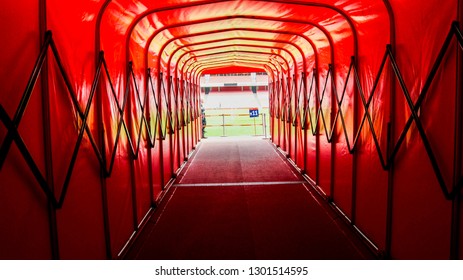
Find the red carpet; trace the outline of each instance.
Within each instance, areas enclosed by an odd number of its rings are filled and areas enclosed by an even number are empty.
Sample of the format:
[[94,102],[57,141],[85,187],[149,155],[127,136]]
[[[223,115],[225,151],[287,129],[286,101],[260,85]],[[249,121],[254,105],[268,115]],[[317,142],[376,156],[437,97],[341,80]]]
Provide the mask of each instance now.
[[257,138],[213,138],[206,139],[199,145],[197,153],[190,164],[186,168],[185,174],[181,174],[177,182],[178,184],[224,183],[247,182],[265,182],[288,181],[296,181],[301,180],[296,174],[291,171],[286,162],[277,152],[269,141],[264,140]]
[[130,259],[363,259],[373,257],[346,227],[328,208],[321,205],[311,194],[300,178],[276,151],[268,141],[259,139],[240,140],[224,139],[208,140],[201,144],[196,155],[179,177],[160,207],[145,227],[126,257]]

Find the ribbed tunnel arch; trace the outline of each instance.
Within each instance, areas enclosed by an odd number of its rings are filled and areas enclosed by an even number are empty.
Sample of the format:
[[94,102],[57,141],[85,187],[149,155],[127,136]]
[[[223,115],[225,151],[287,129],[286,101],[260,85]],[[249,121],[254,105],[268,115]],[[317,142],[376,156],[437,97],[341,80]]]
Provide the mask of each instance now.
[[[163,8],[151,10],[148,9],[135,19],[131,25],[130,25],[128,34],[127,38],[130,38],[132,31],[139,22],[146,16],[158,13],[168,12],[172,10],[177,10],[186,9],[189,7],[196,7],[205,5],[206,6],[210,5],[210,3],[201,4],[195,3],[188,5],[180,5],[173,8]],[[332,10],[342,15],[347,22],[348,22],[351,29],[352,35],[355,37],[354,42],[354,49],[357,49],[356,45],[358,44],[356,37],[357,32],[353,23],[349,16],[344,12],[336,7],[333,7],[324,3],[318,3],[288,2],[287,4],[296,4],[304,6],[308,6],[319,7]],[[297,20],[285,20],[281,19],[282,21],[291,22],[291,21],[296,22],[302,22]],[[205,20],[197,20],[191,23],[200,23]],[[276,1],[273,3],[282,3],[277,1]],[[165,27],[161,28],[162,31]],[[260,18],[257,15],[256,18]],[[210,17],[212,16],[208,15]]]
[[[209,44],[218,44],[223,42],[236,41],[251,41],[265,43],[282,43],[293,47],[297,49],[302,58],[303,62],[303,69],[306,69],[306,62],[304,53],[302,49],[296,44],[289,42],[281,40],[260,39],[258,40],[254,39],[251,37],[231,37],[231,38],[211,40],[201,41],[196,43],[188,44],[184,46],[179,47],[174,50],[169,58],[167,66],[168,66],[167,72],[170,72],[170,67],[172,60],[176,53],[186,47],[188,47]],[[184,55],[193,51],[194,50],[189,50],[191,51],[186,51],[178,57],[177,62],[177,66],[179,64],[183,56]],[[267,31],[262,31],[265,32]]]
[[[283,61],[286,66],[285,70],[289,73],[291,69],[289,59],[284,58],[284,56],[280,55],[276,55],[272,53],[272,49],[278,49],[278,48],[267,46],[263,46],[248,44],[234,44],[229,45],[238,49],[226,49],[225,51],[223,46],[212,47],[200,49],[193,53],[199,52],[196,56],[196,54],[184,62],[186,66],[193,59],[211,56],[212,55],[221,55],[241,53],[246,54],[255,54],[269,56],[274,56],[278,57]],[[263,51],[259,48],[263,48],[268,51]],[[293,64],[296,58],[292,57]],[[211,50],[211,53],[201,53],[203,52],[207,52]],[[197,61],[195,62],[201,63],[201,61]],[[194,61],[190,63],[195,63]],[[228,46],[225,47],[228,48]]]
[[[180,27],[188,25],[201,23],[212,24],[222,21],[225,19],[229,20],[230,18],[237,19],[245,19],[260,20],[271,21],[275,22],[277,20],[268,17],[256,16],[235,16],[231,17],[215,18],[200,21],[196,21],[191,23],[183,23],[161,28],[151,35],[148,41],[148,47],[145,47],[146,57],[148,57],[149,46],[156,36],[158,34],[163,30],[174,27]],[[233,27],[235,28],[217,29],[212,30],[199,32],[196,36],[203,35],[207,35],[213,33],[223,32],[230,31],[243,31],[268,32],[272,31],[275,32],[275,30],[270,30],[255,28],[245,28]],[[291,23],[310,24],[315,26],[326,35],[327,39],[329,40],[330,46],[333,46],[333,41],[331,37],[327,31],[322,27],[315,24],[311,24],[310,22],[290,20],[278,19],[282,22]],[[313,49],[316,49],[315,45],[309,37],[299,33],[298,32],[284,31],[279,30],[277,33],[281,34],[285,34],[299,36],[303,38],[310,43]],[[317,56],[314,50],[315,60],[317,60]],[[332,59],[334,58],[333,51],[331,51]],[[190,36],[192,32],[189,32],[188,35],[183,36]],[[262,40],[263,38],[259,38]]]
[[3,68],[0,72],[3,86],[0,96],[0,204],[4,213],[0,219],[0,226],[7,229],[1,233],[0,258],[98,258],[120,258],[169,190],[185,163],[201,142],[201,77],[204,73],[266,72],[269,78],[270,140],[314,188],[364,240],[378,258],[461,259],[463,249],[461,216],[462,154],[462,1],[374,0],[363,1],[299,0],[201,0],[189,1],[113,0],[97,1],[21,0],[14,3],[2,3],[2,35],[6,42],[0,55]]
[[[267,52],[262,52],[249,50],[247,51],[225,51],[199,55],[200,58],[205,57],[212,57],[211,59],[199,62],[192,61],[197,57],[192,57],[185,62],[185,72],[186,74],[190,73],[191,77],[197,77],[199,73],[196,71],[199,67],[203,67],[203,65],[216,61],[218,59],[222,60],[227,59],[227,55],[232,54],[237,54],[241,58],[249,61],[253,61],[253,58],[249,57],[247,59],[246,55],[252,55],[261,57],[261,62],[266,60],[262,60],[269,56]],[[289,72],[288,62],[284,59],[282,64],[286,65],[286,68],[277,63],[281,68],[280,73]],[[268,66],[268,61],[267,64]]]

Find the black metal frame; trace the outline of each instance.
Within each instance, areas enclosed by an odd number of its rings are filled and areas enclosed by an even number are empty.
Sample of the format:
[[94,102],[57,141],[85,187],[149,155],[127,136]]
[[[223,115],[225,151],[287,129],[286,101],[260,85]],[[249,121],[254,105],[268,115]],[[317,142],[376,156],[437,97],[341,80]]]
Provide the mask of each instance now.
[[[320,86],[319,75],[316,68],[303,79],[305,85],[298,90],[304,92],[304,104],[301,104],[302,110],[298,110],[298,104],[301,96],[295,96],[295,115],[293,119],[293,126],[298,126],[297,119],[301,121],[301,128],[304,132],[304,151],[307,152],[307,134],[309,130],[316,139],[317,147],[315,152],[316,166],[319,166],[319,137],[325,134],[327,142],[332,144],[331,156],[334,161],[333,148],[339,134],[337,130],[338,121],[340,121],[349,153],[353,155],[352,204],[352,219],[346,217],[346,221],[355,227],[356,189],[356,149],[360,138],[360,134],[365,125],[369,126],[381,166],[388,174],[389,181],[387,198],[386,237],[385,251],[381,251],[370,241],[373,250],[382,257],[390,257],[391,250],[393,190],[392,180],[394,171],[394,162],[407,135],[411,130],[411,125],[415,122],[417,133],[422,141],[441,192],[446,200],[452,201],[451,249],[450,258],[458,258],[459,228],[460,206],[461,194],[463,190],[463,179],[461,171],[461,121],[461,103],[462,95],[461,56],[463,56],[463,38],[460,23],[455,21],[451,25],[450,29],[444,42],[425,81],[426,82],[414,103],[403,79],[391,45],[387,46],[370,94],[367,99],[361,86],[356,59],[353,55],[347,74],[341,96],[337,93],[333,64],[328,64],[324,85]],[[446,183],[434,150],[433,150],[420,118],[420,110],[430,88],[448,51],[454,36],[457,44],[456,50],[459,68],[457,66],[456,114],[455,133],[455,152],[460,154],[455,156],[451,186]],[[379,139],[375,129],[372,116],[369,110],[382,75],[387,72],[390,78],[391,95],[390,120],[386,128],[385,139]],[[272,128],[277,129],[277,135],[288,133],[285,128],[288,121],[286,117],[287,106],[292,106],[285,92],[286,86],[277,78],[272,83],[273,87],[269,93],[272,102],[270,112],[273,122]],[[395,98],[399,90],[401,90],[407,106],[411,113],[405,125],[398,138],[394,138],[394,114]],[[347,90],[352,90],[354,101],[354,127],[349,135],[342,109],[343,100]],[[315,180],[310,179],[317,191],[344,215],[341,210],[333,202],[334,186],[334,166],[332,162],[330,194],[326,195],[317,185],[319,181],[319,167],[315,171]],[[328,125],[323,108],[324,103],[329,102],[331,106],[330,122]],[[281,144],[285,147],[286,135],[273,140],[278,148]],[[302,173],[307,173],[307,159],[305,155],[304,162]],[[326,100],[328,93],[332,100]],[[365,110],[361,117],[361,109]],[[323,127],[324,131],[319,128]]]
[[[172,134],[173,134],[175,127],[174,129],[171,107],[169,106],[167,94],[165,86],[162,71],[159,75],[161,76],[160,77],[159,79],[161,83],[161,91],[163,94],[166,107],[166,111],[167,117],[166,115],[167,120],[166,120],[162,134],[162,139],[165,140],[165,135],[166,137],[167,133]],[[162,124],[162,120],[161,118],[161,122]],[[162,106],[161,109],[162,111]]]
[[295,126],[299,126],[297,125],[301,124],[301,108],[300,104],[302,104],[302,112],[304,109],[304,102],[301,102],[301,100],[302,92],[306,93],[306,83],[304,82],[306,78],[305,73],[306,72],[302,72],[301,75],[301,79],[299,88],[298,93],[297,99],[295,99],[295,111],[294,116],[292,120],[292,125]]
[[[374,82],[370,95],[366,98],[360,83],[358,72],[354,57],[352,57],[351,63],[348,71],[341,97],[337,93],[333,75],[333,68],[330,63],[321,95],[319,94],[318,87],[312,87],[316,80],[317,75],[315,68],[312,75],[312,80],[307,98],[307,102],[300,116],[302,120],[302,129],[307,129],[308,121],[313,136],[319,135],[320,118],[324,128],[327,142],[332,143],[338,119],[340,118],[349,153],[354,154],[363,127],[367,121],[372,135],[381,165],[384,170],[390,170],[393,163],[408,133],[413,122],[414,122],[424,146],[443,195],[448,200],[453,200],[463,186],[463,177],[460,177],[450,191],[445,181],[434,152],[429,141],[418,113],[425,98],[442,62],[454,35],[463,51],[463,36],[459,26],[458,22],[454,22],[436,59],[416,102],[414,103],[406,86],[390,45],[386,45],[386,50],[382,60],[380,68]],[[393,70],[394,76],[397,80],[411,112],[411,115],[407,121],[395,145],[388,143],[388,148],[385,156],[381,147],[369,110],[370,105],[372,101],[388,59]],[[356,130],[353,142],[349,141],[349,135],[341,108],[347,89],[350,77],[353,76],[355,88],[357,91],[363,106],[364,113],[359,125]],[[335,96],[337,109],[334,119],[329,128],[327,127],[324,113],[323,112],[323,104],[328,82],[331,82],[331,86]],[[316,117],[312,117],[310,103],[313,94],[317,99],[318,109],[316,113]]]
[[[11,119],[2,105],[0,103],[0,120],[7,129],[7,134],[0,147],[0,171],[5,161],[12,143],[15,143],[43,192],[56,210],[62,208],[83,138],[85,133],[91,144],[95,154],[102,168],[102,175],[106,178],[111,176],[122,128],[127,136],[133,161],[137,159],[139,154],[143,129],[148,133],[148,146],[154,149],[157,127],[161,125],[160,108],[156,101],[156,96],[149,69],[147,73],[148,85],[142,102],[131,61],[128,65],[128,71],[122,104],[118,101],[110,76],[103,52],[99,52],[99,57],[93,82],[84,110],[82,110],[71,83],[61,61],[58,50],[53,40],[51,31],[47,31],[41,50],[14,117]],[[47,54],[50,48],[67,89],[79,121],[78,135],[60,194],[56,197],[55,193],[45,177],[40,170],[19,132],[18,128],[41,72],[45,65]],[[108,167],[105,149],[106,142],[103,140],[101,150],[98,146],[87,123],[92,103],[102,76],[102,70],[106,74],[113,99],[116,103],[119,115],[116,138],[110,156],[110,161]],[[141,114],[135,146],[124,118],[132,79],[137,101]],[[151,85],[152,93],[155,99],[156,113],[155,127],[152,134],[151,124],[146,118],[146,106],[150,90],[149,85]],[[164,139],[166,135],[159,135]]]
[[[147,69],[147,88],[142,102],[131,61],[128,65],[128,72],[122,105],[117,98],[104,57],[104,53],[100,51],[93,83],[84,110],[80,105],[71,83],[61,61],[57,48],[53,40],[51,31],[46,31],[44,42],[14,117],[10,118],[4,107],[0,103],[0,120],[8,130],[0,149],[0,171],[5,161],[12,143],[15,143],[42,190],[55,209],[60,209],[63,205],[83,138],[85,133],[102,168],[102,176],[107,177],[111,176],[122,127],[127,136],[133,161],[137,159],[139,154],[143,129],[147,132],[150,149],[155,146],[156,134],[164,140],[169,126],[171,133],[185,123],[185,116],[182,116],[182,124],[177,116],[174,125],[171,109],[167,103],[167,99],[164,80],[160,77],[162,91],[166,105],[166,121],[162,122],[162,107],[157,103],[156,92],[149,69]],[[278,101],[272,105],[271,114],[285,123],[297,124],[297,118],[301,119],[301,128],[307,131],[309,123],[313,136],[319,136],[320,117],[324,127],[327,141],[332,143],[337,122],[340,119],[347,146],[351,155],[355,153],[361,130],[367,120],[383,170],[390,170],[412,124],[414,123],[422,141],[443,195],[448,200],[452,200],[460,194],[463,183],[463,177],[454,176],[454,185],[449,188],[446,184],[436,157],[419,116],[419,111],[453,39],[455,37],[460,48],[463,49],[463,36],[458,22],[454,22],[434,63],[416,102],[414,103],[406,86],[390,45],[386,46],[386,50],[377,76],[374,82],[370,96],[366,98],[361,86],[354,56],[352,59],[341,96],[337,95],[332,64],[329,65],[323,90],[320,96],[318,84],[318,74],[316,69],[313,70],[308,95],[306,85],[304,89],[306,102],[302,111],[298,110],[302,85],[299,89],[299,95],[295,103],[295,116],[291,118],[292,92],[297,93],[291,87],[289,79],[285,85],[284,79],[275,82],[277,90],[272,89],[271,98]],[[47,52],[50,48],[63,79],[79,121],[78,135],[60,194],[57,199],[52,183],[53,179],[43,175],[27,147],[18,130],[20,123],[39,77],[46,65]],[[389,60],[394,76],[412,113],[394,145],[391,141],[389,125],[386,156],[381,147],[369,109],[387,61]],[[100,149],[94,139],[87,122],[93,100],[103,74],[106,74],[110,88],[112,97],[116,103],[119,114],[117,132],[108,167],[104,139]],[[353,141],[349,141],[349,135],[341,108],[350,78],[354,79],[354,90],[360,98],[364,113],[359,126],[355,129]],[[135,146],[130,132],[123,117],[132,85],[137,96],[137,113],[141,112]],[[328,130],[323,109],[323,103],[329,81],[335,98],[336,112]],[[184,85],[187,105],[186,124],[199,117],[199,107],[192,104],[191,89],[187,81]],[[156,113],[155,128],[151,131],[151,122],[146,117],[146,106],[150,91],[155,101]],[[312,116],[310,102],[313,94],[316,99],[316,118]],[[293,79],[293,85],[295,89],[298,82]],[[158,91],[158,98],[162,94]],[[184,102],[183,95],[180,102]],[[100,135],[104,136],[103,130]],[[176,96],[176,106],[178,101]],[[303,74],[302,79],[306,78]]]

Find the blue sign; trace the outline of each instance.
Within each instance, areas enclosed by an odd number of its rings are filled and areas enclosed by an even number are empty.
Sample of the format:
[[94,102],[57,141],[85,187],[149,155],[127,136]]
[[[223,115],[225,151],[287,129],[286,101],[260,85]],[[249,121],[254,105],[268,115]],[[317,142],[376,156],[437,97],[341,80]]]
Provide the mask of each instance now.
[[259,112],[258,108],[250,108],[249,111],[249,115],[251,118],[255,117],[259,117]]

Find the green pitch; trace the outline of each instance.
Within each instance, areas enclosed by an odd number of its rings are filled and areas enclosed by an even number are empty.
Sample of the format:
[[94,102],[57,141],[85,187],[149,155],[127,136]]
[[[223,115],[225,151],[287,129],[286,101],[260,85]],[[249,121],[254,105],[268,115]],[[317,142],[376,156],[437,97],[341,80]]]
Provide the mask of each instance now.
[[207,124],[205,131],[205,137],[241,136],[264,136],[269,134],[269,119],[268,108],[264,108],[259,111],[259,117],[253,118],[249,117],[249,109],[206,109],[205,111]]

